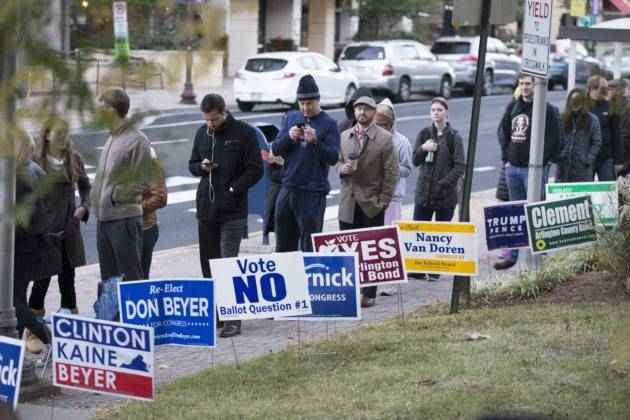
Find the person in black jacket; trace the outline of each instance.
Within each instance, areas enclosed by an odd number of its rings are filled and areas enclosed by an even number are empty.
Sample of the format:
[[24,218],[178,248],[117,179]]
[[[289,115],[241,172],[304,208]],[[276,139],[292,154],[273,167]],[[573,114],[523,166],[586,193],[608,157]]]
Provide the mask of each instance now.
[[[212,277],[209,263],[209,259],[232,257],[238,256],[241,240],[246,227],[248,210],[247,196],[249,188],[255,185],[263,174],[262,158],[255,131],[251,126],[235,119],[226,109],[224,100],[220,95],[210,94],[205,96],[201,104],[201,111],[207,123],[197,130],[189,163],[189,170],[193,175],[202,177],[197,192],[196,204],[198,224],[200,260],[203,276],[207,278]],[[240,333],[241,327],[240,321],[225,322],[221,337],[231,337]]]
[[[500,123],[498,136],[501,148],[503,165],[505,169],[509,197],[510,201],[527,200],[528,172],[529,168],[532,112],[534,93],[534,77],[522,73],[519,78],[520,97],[516,98],[508,105]],[[562,132],[558,109],[547,102],[545,129],[545,138],[538,141],[544,141],[543,174],[541,181],[543,189],[548,177],[550,163],[557,161],[562,145]],[[498,270],[509,268],[516,264],[518,257],[518,250],[511,250],[510,254],[494,264],[494,268]]]
[[616,170],[621,170],[623,166],[624,155],[624,151],[619,124],[619,118],[610,114],[610,104],[607,99],[608,95],[608,84],[605,78],[597,75],[590,77],[587,83],[588,105],[588,110],[598,118],[601,129],[602,144],[598,155],[594,165],[594,174],[596,174],[599,181],[614,181],[616,178]]

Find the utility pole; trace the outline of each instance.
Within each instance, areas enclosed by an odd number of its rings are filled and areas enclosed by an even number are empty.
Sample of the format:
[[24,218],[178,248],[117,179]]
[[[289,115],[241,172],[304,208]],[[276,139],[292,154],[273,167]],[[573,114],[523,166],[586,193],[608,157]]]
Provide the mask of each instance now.
[[[14,122],[15,106],[15,96],[10,93],[6,99],[6,103],[2,104],[5,111],[1,117],[5,122],[0,128],[0,180],[0,335],[12,337],[16,337],[16,321],[13,299],[14,241],[15,227],[14,221],[16,166],[14,158],[14,149],[11,128]],[[16,68],[16,55],[15,50],[8,49],[0,53],[0,84],[13,78]]]
[[[480,113],[482,90],[484,84],[487,42],[489,32],[491,8],[491,0],[483,0],[481,9],[480,34],[477,68],[475,82],[470,130],[467,154],[466,172],[464,178],[463,195],[459,213],[459,222],[470,222],[470,203],[472,188],[473,169],[474,169]],[[471,291],[471,284],[470,277],[462,276],[454,276],[451,300],[450,313],[457,313],[459,309],[460,297],[463,292],[469,298]]]

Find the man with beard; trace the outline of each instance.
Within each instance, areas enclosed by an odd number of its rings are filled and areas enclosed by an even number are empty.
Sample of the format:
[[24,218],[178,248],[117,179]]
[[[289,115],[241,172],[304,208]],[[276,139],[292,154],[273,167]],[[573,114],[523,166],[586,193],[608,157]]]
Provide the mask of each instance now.
[[[399,168],[398,157],[394,152],[391,133],[375,124],[376,102],[369,95],[357,99],[354,105],[356,124],[351,128],[343,132],[341,138],[341,154],[339,168],[341,180],[341,195],[339,207],[339,222],[341,230],[364,228],[384,225],[385,212],[391,202],[399,176]],[[374,306],[377,290],[376,285],[362,288],[362,307]]]

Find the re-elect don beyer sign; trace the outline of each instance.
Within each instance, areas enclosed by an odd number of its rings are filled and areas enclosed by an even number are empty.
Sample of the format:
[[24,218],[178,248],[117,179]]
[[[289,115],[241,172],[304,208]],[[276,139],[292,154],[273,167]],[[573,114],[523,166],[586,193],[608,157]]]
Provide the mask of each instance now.
[[526,205],[527,225],[530,238],[530,245],[533,253],[540,253],[552,250],[580,245],[586,243],[596,241],[595,223],[592,208],[591,196],[584,196],[574,198],[536,203]]
[[148,327],[123,324],[69,315],[54,314],[52,319],[53,333],[52,345],[53,379],[55,386],[145,400],[154,400],[154,376],[153,329]]
[[264,255],[255,255],[237,258],[213,259],[210,263],[216,288],[216,302],[219,319],[226,321],[234,320],[260,319],[301,315],[308,315],[312,314],[308,284],[302,253],[298,252]]
[[476,226],[471,223],[457,223],[401,221],[397,223],[399,227],[402,246],[405,259],[405,266],[408,272],[421,273],[464,275],[470,276],[478,274],[478,252],[476,242]]

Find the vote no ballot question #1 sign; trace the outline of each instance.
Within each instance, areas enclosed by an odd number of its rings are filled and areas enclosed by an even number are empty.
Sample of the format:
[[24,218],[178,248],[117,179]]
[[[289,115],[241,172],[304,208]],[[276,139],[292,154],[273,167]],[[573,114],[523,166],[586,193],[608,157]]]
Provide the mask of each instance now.
[[245,257],[217,259],[210,260],[211,269],[216,287],[216,303],[219,319],[223,321],[274,318],[281,317],[310,315],[312,311],[310,301],[307,277],[305,271],[304,260],[301,252],[291,252],[266,255],[254,255]]

